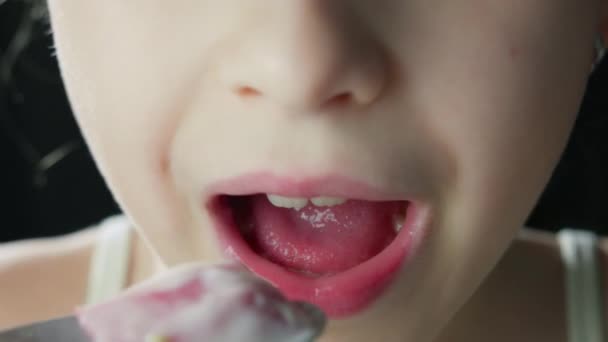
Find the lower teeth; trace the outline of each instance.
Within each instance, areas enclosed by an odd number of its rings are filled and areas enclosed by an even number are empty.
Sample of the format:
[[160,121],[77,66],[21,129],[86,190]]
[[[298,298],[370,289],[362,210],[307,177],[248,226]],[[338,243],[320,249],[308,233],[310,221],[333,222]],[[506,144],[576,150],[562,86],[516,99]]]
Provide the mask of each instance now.
[[404,224],[405,219],[405,215],[403,214],[397,214],[393,216],[393,227],[395,231],[395,232],[399,233],[402,229]]

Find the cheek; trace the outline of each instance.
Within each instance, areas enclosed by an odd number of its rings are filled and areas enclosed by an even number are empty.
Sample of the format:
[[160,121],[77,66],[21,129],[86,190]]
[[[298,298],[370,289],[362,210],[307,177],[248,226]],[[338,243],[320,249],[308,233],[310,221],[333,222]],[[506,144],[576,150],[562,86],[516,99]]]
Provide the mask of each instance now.
[[[520,13],[519,19],[509,21],[503,18],[481,30],[463,22],[460,30],[440,30],[444,40],[429,38],[428,42],[443,42],[429,47],[438,52],[436,56],[420,56],[419,67],[411,73],[413,99],[427,106],[425,122],[434,138],[441,143],[456,162],[454,186],[448,190],[449,202],[455,207],[448,209],[460,220],[479,223],[478,227],[493,226],[497,220],[509,219],[513,224],[522,224],[544,187],[565,146],[579,107],[589,70],[589,57],[592,35],[588,24],[566,30],[556,24],[567,10],[563,8],[559,11],[532,19],[535,15]],[[563,41],[554,40],[547,32],[564,37]],[[563,55],[554,54],[566,47],[568,52]],[[569,37],[580,37],[576,41]],[[572,25],[581,23],[569,21]]]
[[[190,50],[190,54],[183,53],[192,37],[185,35],[174,37],[162,37],[172,32],[159,17],[160,13],[144,18],[114,13],[122,2],[106,2],[94,3],[87,1],[80,3],[49,2],[58,55],[68,93],[82,131],[101,171],[120,205],[138,227],[146,227],[146,235],[170,264],[196,254],[201,248],[196,244],[202,240],[186,229],[192,224],[185,200],[175,189],[169,166],[169,150],[176,128],[188,106],[188,102],[200,74],[197,61],[205,49],[204,43]],[[160,23],[151,26],[150,21]],[[159,46],[158,41],[167,43]],[[177,230],[185,234],[175,234]],[[173,246],[181,246],[179,251]]]
[[[471,24],[461,23],[461,30],[450,31],[446,27],[434,36],[427,29],[420,32],[434,38],[425,40],[429,50],[438,52],[434,55],[413,54],[420,68],[410,70],[411,98],[425,108],[424,122],[431,137],[443,147],[454,162],[453,179],[449,186],[442,189],[441,215],[438,219],[441,233],[436,235],[432,244],[440,257],[436,259],[450,264],[450,278],[457,289],[456,283],[471,284],[465,277],[487,271],[520,230],[547,183],[567,141],[579,107],[589,70],[589,57],[592,33],[585,24],[567,33],[554,22],[560,15],[534,24],[531,15],[506,28],[489,23],[486,30],[475,29]],[[547,39],[547,32],[566,37],[566,41]],[[563,57],[554,53],[567,47],[568,51]],[[579,40],[569,40],[576,35]]]
[[[521,90],[521,80],[513,82],[503,79],[508,86],[495,88],[500,97],[490,89],[482,87],[472,87],[470,92],[462,91],[456,96],[438,106],[443,107],[433,112],[444,114],[429,117],[436,135],[443,142],[456,162],[454,184],[448,196],[453,196],[449,202],[454,206],[448,209],[459,221],[475,223],[472,227],[483,229],[495,226],[497,222],[513,224],[513,229],[522,225],[548,181],[566,144],[575,119],[580,98],[578,90],[565,94],[558,100],[553,96],[546,96]],[[477,98],[474,105],[466,102],[466,98]]]

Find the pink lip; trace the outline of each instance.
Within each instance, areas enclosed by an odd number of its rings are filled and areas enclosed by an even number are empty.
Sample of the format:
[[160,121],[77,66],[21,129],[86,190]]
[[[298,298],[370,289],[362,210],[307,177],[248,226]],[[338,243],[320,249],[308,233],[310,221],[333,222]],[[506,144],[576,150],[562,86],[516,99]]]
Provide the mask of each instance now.
[[[385,292],[400,271],[414,255],[424,236],[429,217],[427,206],[401,195],[376,189],[361,183],[333,175],[320,178],[297,179],[276,177],[268,173],[258,173],[220,182],[207,189],[205,203],[217,230],[219,239],[229,256],[237,259],[253,272],[268,281],[282,291],[289,299],[309,302],[318,306],[332,318],[345,318],[356,314],[366,309]],[[314,278],[292,272],[261,257],[253,252],[238,230],[233,220],[230,208],[223,204],[220,195],[248,195],[260,193],[269,193],[294,197],[312,197],[320,195],[375,201],[403,200],[409,202],[405,222],[402,229],[390,245],[376,256],[346,271],[329,276]]]

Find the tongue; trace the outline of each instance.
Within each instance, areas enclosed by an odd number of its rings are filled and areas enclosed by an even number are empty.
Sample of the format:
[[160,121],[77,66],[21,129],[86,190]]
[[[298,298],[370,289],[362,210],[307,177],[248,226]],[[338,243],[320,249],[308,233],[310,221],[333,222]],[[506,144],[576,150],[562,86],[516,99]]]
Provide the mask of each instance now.
[[299,210],[280,208],[273,206],[263,194],[239,199],[235,206],[237,222],[243,232],[245,238],[257,253],[273,262],[293,270],[314,275],[323,275],[337,273],[353,267],[375,256],[391,243],[396,236],[395,223],[404,216],[405,208],[404,202],[375,202],[352,200],[334,207],[317,207],[311,204]]

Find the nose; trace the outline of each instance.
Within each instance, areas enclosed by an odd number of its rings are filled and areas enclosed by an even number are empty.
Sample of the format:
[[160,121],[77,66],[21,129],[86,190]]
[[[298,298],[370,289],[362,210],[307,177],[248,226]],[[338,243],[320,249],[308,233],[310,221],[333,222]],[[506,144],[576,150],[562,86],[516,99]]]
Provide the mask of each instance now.
[[236,96],[243,99],[258,98],[298,110],[322,110],[331,106],[348,107],[365,106],[375,102],[381,97],[388,83],[388,64],[385,51],[380,43],[358,18],[342,8],[331,7],[331,1],[283,1],[280,9],[273,9],[263,22],[252,20],[256,24],[239,30],[239,36],[230,41],[230,49],[224,51],[218,72],[225,87]]

